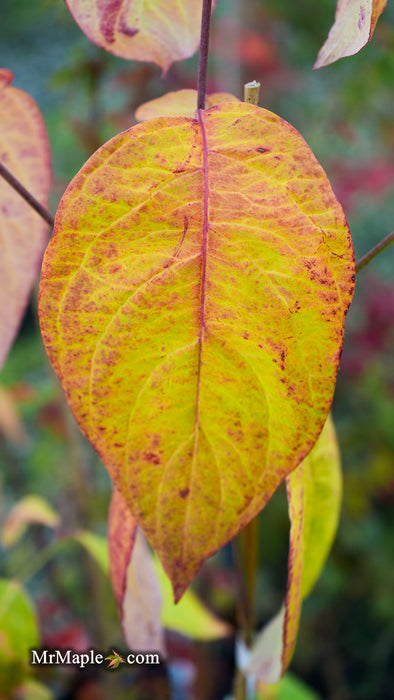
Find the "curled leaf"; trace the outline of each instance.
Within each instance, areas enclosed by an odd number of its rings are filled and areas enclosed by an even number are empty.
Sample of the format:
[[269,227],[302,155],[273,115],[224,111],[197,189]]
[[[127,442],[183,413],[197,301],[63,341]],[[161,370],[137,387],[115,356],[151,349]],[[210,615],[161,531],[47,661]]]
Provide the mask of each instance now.
[[262,508],[285,476],[295,469],[310,450],[323,426],[331,403],[343,338],[344,320],[354,289],[354,256],[346,219],[319,164],[297,131],[274,114],[245,103],[229,103],[198,112],[198,119],[168,117],[147,121],[113,138],[91,157],[67,189],[57,213],[55,233],[45,254],[39,300],[41,329],[49,357],[62,382],[79,425],[101,455],[125,501],[159,557],[179,599],[204,560],[238,533]]
[[[184,89],[178,91],[170,92],[158,98],[149,101],[139,106],[135,113],[135,117],[137,121],[145,121],[153,118],[167,116],[177,116],[194,117],[196,111],[197,101],[197,91],[190,89]],[[206,108],[228,102],[239,102],[240,100],[232,94],[224,93],[213,93],[206,96]]]
[[109,571],[120,618],[123,619],[123,602],[126,590],[127,580],[127,569],[131,558],[137,532],[137,524],[130,511],[124,498],[118,490],[114,487],[110,505],[108,524],[108,537]]
[[[38,272],[48,233],[48,227],[39,216],[1,176],[0,179],[0,369],[4,362],[17,331],[24,312],[32,285]],[[49,147],[45,126],[35,101],[25,92],[12,86],[13,74],[5,69],[0,69],[0,161],[35,197],[41,204],[45,206],[51,183],[51,173]]]
[[126,640],[131,647],[161,652],[165,656],[163,626],[195,639],[213,639],[227,635],[230,631],[230,627],[217,618],[205,607],[191,590],[187,591],[180,602],[175,606],[170,582],[157,558],[153,558],[141,532],[136,538],[136,525],[124,500],[115,488],[111,501],[109,523],[109,546],[111,578]]
[[329,32],[328,38],[320,50],[314,68],[317,69],[326,66],[341,58],[356,54],[370,41],[376,25],[377,20],[387,4],[387,0],[337,0],[335,21]]
[[245,666],[245,672],[266,683],[275,683],[279,681],[289,665],[295,646],[302,601],[310,592],[320,574],[332,544],[338,524],[342,490],[342,481],[339,453],[333,423],[329,418],[315,446],[299,467],[288,476],[286,480],[290,519],[291,520],[288,583],[286,599],[280,611],[260,633],[252,648],[250,658]]
[[162,603],[162,597],[149,548],[142,532],[137,530],[136,522],[131,515],[126,502],[118,490],[114,489],[110,507],[108,535],[109,542],[110,574],[125,639],[130,648],[142,651],[155,651],[165,656],[164,640],[164,632],[160,619]]
[[60,520],[59,516],[48,502],[40,496],[34,495],[30,495],[21,499],[10,511],[3,522],[1,532],[1,543],[3,547],[11,547],[22,537],[29,524],[40,524],[52,528],[58,527]]
[[164,641],[164,631],[161,620],[162,595],[147,542],[141,530],[139,530],[136,537],[132,555],[127,568],[126,587],[122,603],[122,626],[125,638],[130,647],[142,651],[155,651],[164,656],[165,652]]

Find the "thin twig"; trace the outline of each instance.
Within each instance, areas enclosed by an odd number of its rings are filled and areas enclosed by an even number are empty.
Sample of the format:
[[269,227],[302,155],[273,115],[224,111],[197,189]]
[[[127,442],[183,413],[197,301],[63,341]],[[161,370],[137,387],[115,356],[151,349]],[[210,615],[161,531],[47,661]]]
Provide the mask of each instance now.
[[357,273],[368,264],[374,258],[383,250],[391,244],[394,240],[394,231],[389,234],[360,259],[356,264],[356,271]]
[[[233,541],[233,552],[237,590],[237,604],[238,622],[240,634],[247,647],[251,646],[253,637],[255,620],[255,598],[257,567],[258,535],[258,520],[256,516],[252,521],[249,522]],[[234,685],[234,694],[235,700],[248,700],[248,688],[246,675],[238,668]]]
[[261,84],[255,80],[254,80],[244,84],[244,102],[252,104],[258,106],[260,92]]
[[199,59],[197,97],[197,110],[201,109],[205,109],[207,75],[208,54],[209,42],[210,25],[212,6],[212,0],[203,0],[201,27],[200,48]]
[[47,209],[24,187],[0,161],[0,174],[9,184],[49,225],[53,228],[54,224],[54,219]]
[[258,520],[255,518],[248,523],[233,541],[234,549],[233,548],[236,575],[237,579],[238,609],[241,634],[247,646],[250,646],[253,638],[255,619],[255,593],[257,570],[258,534]]

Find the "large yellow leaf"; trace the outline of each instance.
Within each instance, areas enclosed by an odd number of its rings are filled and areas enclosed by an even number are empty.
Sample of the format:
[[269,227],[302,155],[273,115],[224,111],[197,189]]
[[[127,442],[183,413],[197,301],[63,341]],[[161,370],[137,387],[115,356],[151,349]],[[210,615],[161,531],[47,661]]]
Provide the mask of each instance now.
[[57,213],[55,233],[44,258],[40,295],[41,328],[49,356],[62,382],[77,420],[102,457],[130,509],[156,551],[179,597],[205,559],[230,539],[260,511],[284,477],[301,462],[315,442],[329,411],[343,339],[343,325],[354,287],[354,254],[344,215],[319,164],[299,134],[278,116],[254,106],[241,103],[221,105],[198,113],[198,120],[176,117],[161,118],[140,124],[112,139],[90,158],[66,191]]
[[334,24],[331,28],[326,41],[320,50],[314,68],[316,69],[330,64],[341,58],[356,54],[369,42],[375,29],[377,20],[387,4],[387,0],[337,0],[337,4]]
[[[0,369],[3,364],[15,336],[25,309],[31,287],[38,272],[48,233],[48,226],[8,183],[0,177]],[[37,105],[27,93],[10,85],[14,75],[6,69],[0,69],[0,161],[35,197],[41,204],[45,205],[51,182],[51,174],[49,148],[45,127]]]
[[295,647],[302,602],[310,592],[319,576],[330,550],[337,528],[339,518],[342,490],[342,479],[339,454],[334,427],[330,416],[315,446],[299,467],[287,477],[286,482],[289,505],[289,513],[291,522],[287,593],[285,602],[278,613],[262,631],[258,636],[252,648],[249,664],[244,671],[269,684],[278,682],[290,663]]
[[151,0],[144,2],[137,0],[66,0],[66,4],[78,25],[91,41],[110,52],[125,59],[154,62],[166,71],[173,62],[186,58],[194,54],[199,44],[202,6],[202,0]]

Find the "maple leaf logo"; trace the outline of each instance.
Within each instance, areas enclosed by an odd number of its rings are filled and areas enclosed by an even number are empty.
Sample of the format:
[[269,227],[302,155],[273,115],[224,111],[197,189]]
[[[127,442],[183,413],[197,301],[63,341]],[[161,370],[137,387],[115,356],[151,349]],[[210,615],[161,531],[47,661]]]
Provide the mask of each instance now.
[[110,662],[107,668],[109,669],[110,668],[115,669],[119,667],[120,663],[125,663],[125,660],[118,653],[113,650],[113,654],[106,657],[105,656],[105,660],[111,661]]

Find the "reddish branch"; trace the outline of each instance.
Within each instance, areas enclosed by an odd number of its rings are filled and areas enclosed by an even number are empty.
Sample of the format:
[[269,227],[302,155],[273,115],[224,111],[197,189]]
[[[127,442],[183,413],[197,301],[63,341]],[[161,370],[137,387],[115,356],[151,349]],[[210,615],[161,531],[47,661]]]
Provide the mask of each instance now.
[[356,272],[358,272],[364,267],[375,257],[383,250],[391,244],[394,240],[394,231],[393,231],[375,246],[359,260],[356,264]]
[[0,161],[0,174],[10,185],[52,228],[54,225],[54,220],[52,216],[46,208],[24,187]]

